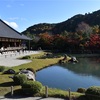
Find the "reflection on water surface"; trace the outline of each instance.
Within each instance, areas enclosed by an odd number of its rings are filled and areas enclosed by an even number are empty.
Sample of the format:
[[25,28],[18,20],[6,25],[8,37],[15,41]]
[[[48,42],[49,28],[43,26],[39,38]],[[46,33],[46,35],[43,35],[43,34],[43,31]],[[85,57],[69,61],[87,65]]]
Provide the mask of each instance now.
[[76,91],[78,87],[88,88],[88,87],[96,85],[96,86],[100,86],[100,57],[87,57],[89,58],[83,57],[78,57],[79,62],[77,63],[69,63],[60,65],[56,65],[51,67],[49,67],[37,72],[37,76],[36,79],[42,83],[44,85],[46,85],[53,88],[58,88],[66,90],[66,89],[71,88],[72,91]]

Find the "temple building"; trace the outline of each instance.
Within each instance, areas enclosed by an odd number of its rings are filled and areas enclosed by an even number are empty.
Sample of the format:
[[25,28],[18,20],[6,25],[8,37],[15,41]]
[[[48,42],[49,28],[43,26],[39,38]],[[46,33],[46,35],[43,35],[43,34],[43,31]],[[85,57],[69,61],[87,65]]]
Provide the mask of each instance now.
[[3,21],[0,19],[0,50],[4,50],[2,49],[7,50],[8,50],[12,49],[10,50],[15,49],[21,49],[26,48],[26,42],[29,42],[28,48],[30,48],[30,40],[32,39],[20,33],[8,25]]

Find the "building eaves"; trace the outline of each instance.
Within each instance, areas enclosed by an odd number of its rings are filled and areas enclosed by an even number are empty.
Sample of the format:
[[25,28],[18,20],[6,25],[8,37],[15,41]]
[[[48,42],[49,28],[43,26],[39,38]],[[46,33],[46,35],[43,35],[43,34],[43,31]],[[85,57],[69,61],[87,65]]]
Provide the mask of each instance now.
[[8,25],[3,21],[0,19],[0,37],[8,38],[19,39],[26,40],[30,40],[32,39],[20,33]]

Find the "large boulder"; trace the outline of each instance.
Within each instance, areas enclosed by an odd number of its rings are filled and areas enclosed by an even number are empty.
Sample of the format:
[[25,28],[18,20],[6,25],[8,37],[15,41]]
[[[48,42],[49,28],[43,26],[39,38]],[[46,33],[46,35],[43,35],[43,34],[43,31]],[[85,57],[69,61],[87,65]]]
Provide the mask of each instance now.
[[66,54],[65,54],[63,59],[59,60],[60,65],[61,64],[64,63],[73,62],[77,62],[79,61],[75,58],[77,57],[70,57]]
[[4,70],[4,74],[15,74],[16,73],[13,69],[9,69],[5,71]]
[[72,58],[68,61],[71,62],[77,62],[79,61],[75,58],[77,57],[70,57]]
[[35,81],[35,73],[32,72],[32,71],[24,69],[25,70],[22,70],[18,73],[21,74],[25,74],[29,80],[31,80]]

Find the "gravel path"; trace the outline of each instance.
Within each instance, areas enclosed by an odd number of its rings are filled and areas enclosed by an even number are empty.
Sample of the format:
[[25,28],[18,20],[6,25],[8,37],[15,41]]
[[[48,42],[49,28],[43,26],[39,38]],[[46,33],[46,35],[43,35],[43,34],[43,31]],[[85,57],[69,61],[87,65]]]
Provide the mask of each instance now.
[[11,67],[16,66],[27,63],[31,62],[31,60],[21,60],[17,59],[17,58],[28,55],[35,54],[39,53],[41,51],[25,51],[24,53],[22,52],[18,53],[20,52],[8,52],[10,53],[5,52],[4,54],[0,54],[0,66],[4,66]]
[[35,97],[26,97],[18,98],[20,97],[16,98],[18,97],[10,98],[0,97],[0,100],[64,100],[66,99],[57,98],[53,98],[49,97],[47,98]]

